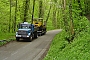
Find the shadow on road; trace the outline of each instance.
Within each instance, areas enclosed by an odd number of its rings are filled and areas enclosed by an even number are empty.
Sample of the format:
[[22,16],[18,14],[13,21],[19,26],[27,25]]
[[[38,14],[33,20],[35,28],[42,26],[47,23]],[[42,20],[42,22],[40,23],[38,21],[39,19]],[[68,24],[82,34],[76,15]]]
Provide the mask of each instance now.
[[[18,42],[30,42],[28,39],[19,39],[21,40],[17,41]],[[37,39],[34,38],[31,42],[35,40]]]

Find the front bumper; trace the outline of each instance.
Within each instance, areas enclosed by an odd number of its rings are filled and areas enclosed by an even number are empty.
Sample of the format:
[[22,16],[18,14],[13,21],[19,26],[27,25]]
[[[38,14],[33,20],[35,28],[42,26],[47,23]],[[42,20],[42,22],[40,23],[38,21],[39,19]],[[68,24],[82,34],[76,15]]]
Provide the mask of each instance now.
[[38,33],[42,33],[42,31],[37,31]]
[[29,38],[31,36],[27,35],[16,35],[16,37],[21,38]]

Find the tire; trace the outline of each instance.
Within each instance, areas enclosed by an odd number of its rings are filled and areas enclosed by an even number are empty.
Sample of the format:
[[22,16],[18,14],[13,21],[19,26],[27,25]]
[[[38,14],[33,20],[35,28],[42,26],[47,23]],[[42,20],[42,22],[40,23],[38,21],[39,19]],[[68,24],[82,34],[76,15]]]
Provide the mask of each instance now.
[[19,38],[16,38],[16,41],[19,41]]
[[42,32],[37,34],[39,35],[37,36],[42,36]]
[[34,38],[38,38],[38,33],[36,31],[34,34]]
[[44,34],[43,35],[47,34],[46,33],[46,27],[44,30]]
[[33,38],[32,34],[29,38],[30,43],[31,42]]
[[47,34],[46,33],[45,31],[43,35]]

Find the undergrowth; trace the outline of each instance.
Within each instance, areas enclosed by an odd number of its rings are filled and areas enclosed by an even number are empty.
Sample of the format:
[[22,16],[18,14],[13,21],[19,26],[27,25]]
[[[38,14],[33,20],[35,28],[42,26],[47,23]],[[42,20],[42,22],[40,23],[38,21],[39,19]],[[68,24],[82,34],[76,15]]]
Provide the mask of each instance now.
[[85,22],[82,21],[82,24],[86,24],[85,25],[86,26],[82,25],[83,27],[84,28],[80,30],[75,36],[72,42],[70,43],[66,40],[66,36],[68,36],[67,32],[64,31],[64,30],[60,33],[56,35],[52,42],[49,50],[45,58],[43,59],[46,60],[90,60],[90,53],[89,55],[90,51],[90,44],[89,46],[90,42],[90,29],[89,24],[87,24],[89,22],[85,21],[87,22],[83,21]]
[[10,39],[8,38],[15,36],[15,33],[6,33],[2,32],[4,33],[0,33],[0,40],[6,39]]
[[64,31],[63,31],[57,35],[56,36],[52,42],[51,46],[48,52],[48,53],[44,59],[45,60],[90,60],[90,56],[89,58],[90,54],[89,55],[90,51],[90,44],[89,46],[90,42],[90,34],[89,36],[90,32],[88,31],[89,32],[84,31],[80,32],[80,34],[78,35],[81,35],[76,37],[78,38],[75,38],[73,42],[70,44],[65,40],[65,36],[66,32]]
[[1,46],[11,41],[15,40],[15,34],[13,33],[1,33],[0,36],[0,46]]

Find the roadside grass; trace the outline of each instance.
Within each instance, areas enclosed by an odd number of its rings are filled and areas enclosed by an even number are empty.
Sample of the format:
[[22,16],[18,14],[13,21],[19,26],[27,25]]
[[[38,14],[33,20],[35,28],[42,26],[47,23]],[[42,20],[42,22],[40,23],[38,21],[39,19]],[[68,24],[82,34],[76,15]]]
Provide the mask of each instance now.
[[15,40],[15,33],[0,33],[0,46],[1,46],[11,41]]
[[0,40],[7,39],[11,37],[11,36],[15,36],[15,33],[0,33]]
[[74,41],[70,44],[65,40],[65,36],[67,35],[65,31],[63,31],[55,36],[55,37],[52,42],[49,50],[45,58],[43,59],[46,60],[90,60],[90,29],[87,31],[83,31],[78,34],[77,37],[75,37]]

